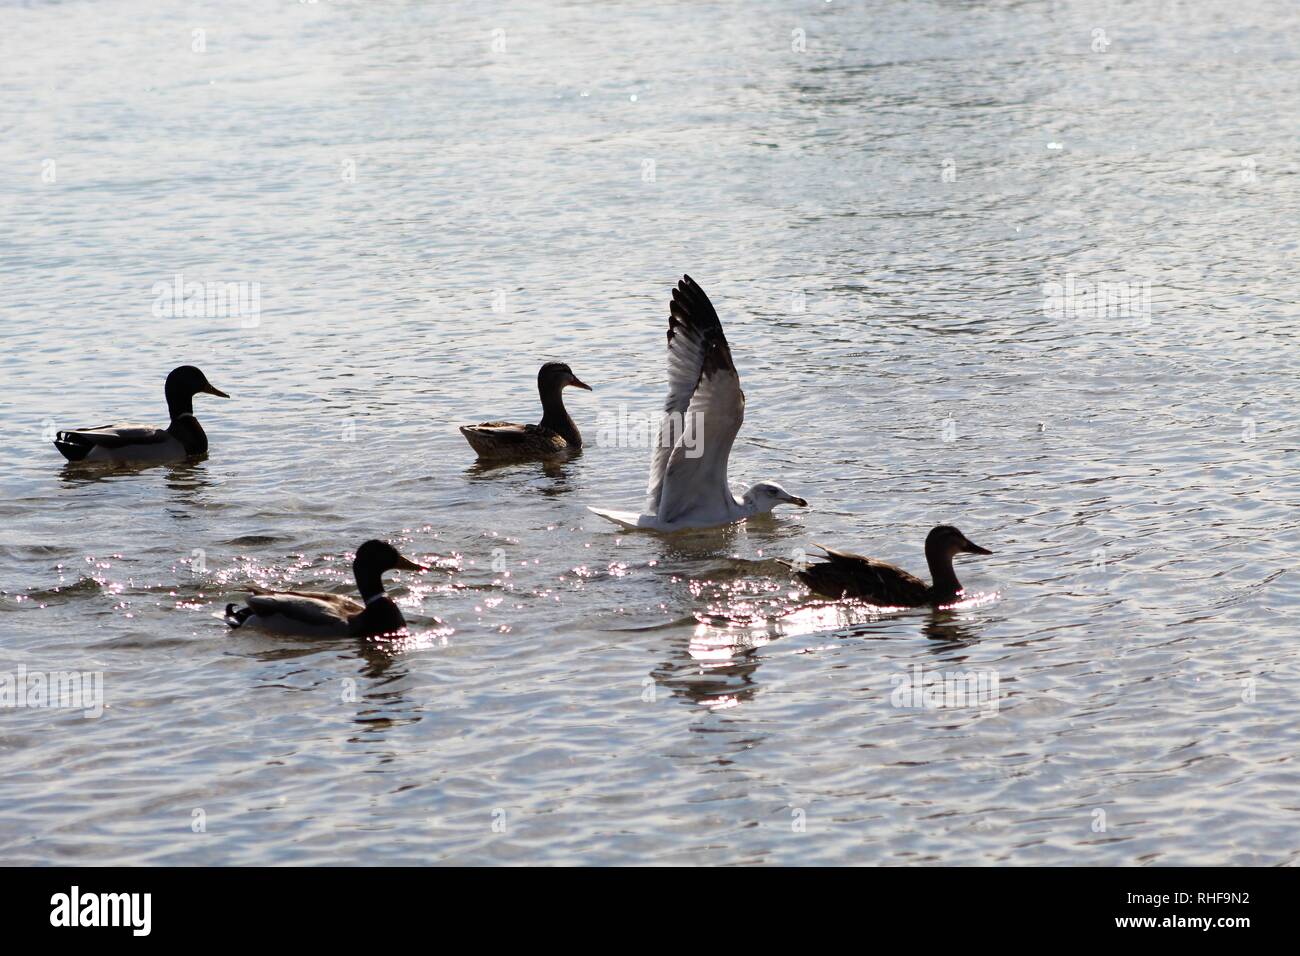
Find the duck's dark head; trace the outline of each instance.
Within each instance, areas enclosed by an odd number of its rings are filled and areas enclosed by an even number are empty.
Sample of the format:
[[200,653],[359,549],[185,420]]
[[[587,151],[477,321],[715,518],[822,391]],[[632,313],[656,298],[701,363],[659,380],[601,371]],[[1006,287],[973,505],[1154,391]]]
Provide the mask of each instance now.
[[992,552],[973,543],[956,526],[940,525],[930,530],[925,543],[926,557],[932,561],[937,558],[951,562],[952,558],[961,553],[967,553],[983,555],[990,555]]
[[359,579],[365,574],[378,575],[391,570],[427,571],[428,569],[404,557],[394,548],[385,542],[372,539],[362,544],[358,549],[353,564],[354,572]]
[[209,394],[224,398],[229,398],[228,394],[212,386],[202,371],[198,367],[186,365],[176,368],[168,375],[165,386],[165,392],[169,405],[191,403],[194,395],[201,393]]
[[567,363],[550,362],[543,365],[538,374],[538,385],[539,391],[543,396],[550,395],[558,395],[563,388],[571,386],[591,391],[591,387],[586,384],[576,377]]

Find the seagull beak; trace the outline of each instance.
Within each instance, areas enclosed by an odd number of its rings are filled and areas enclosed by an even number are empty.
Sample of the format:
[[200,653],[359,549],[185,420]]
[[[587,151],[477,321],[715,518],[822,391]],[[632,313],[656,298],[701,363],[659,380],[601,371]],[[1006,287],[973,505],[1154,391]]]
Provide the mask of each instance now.
[[424,572],[430,569],[426,567],[415,563],[399,555],[397,563],[395,565],[395,569],[407,570],[411,571]]
[[790,496],[789,503],[802,507],[807,507],[808,505],[807,500],[801,497],[794,496]]
[[226,393],[216,388],[209,383],[205,383],[204,387],[200,391],[204,393],[224,398],[229,398],[230,396]]
[[964,543],[964,550],[968,553],[983,555],[991,555],[994,553],[975,544],[968,539],[966,539]]
[[588,391],[592,391],[591,387],[579,379],[575,376],[572,376],[568,384],[574,387],[577,387]]

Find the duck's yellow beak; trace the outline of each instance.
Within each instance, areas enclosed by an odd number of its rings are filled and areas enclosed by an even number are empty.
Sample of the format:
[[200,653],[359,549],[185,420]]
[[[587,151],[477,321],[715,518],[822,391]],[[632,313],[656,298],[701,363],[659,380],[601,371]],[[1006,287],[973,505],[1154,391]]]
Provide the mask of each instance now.
[[207,383],[200,391],[204,393],[224,398],[229,398],[230,396],[226,393],[216,388],[209,383]]
[[424,572],[430,569],[418,564],[406,558],[399,555],[397,563],[394,565],[395,569],[409,570],[411,571]]

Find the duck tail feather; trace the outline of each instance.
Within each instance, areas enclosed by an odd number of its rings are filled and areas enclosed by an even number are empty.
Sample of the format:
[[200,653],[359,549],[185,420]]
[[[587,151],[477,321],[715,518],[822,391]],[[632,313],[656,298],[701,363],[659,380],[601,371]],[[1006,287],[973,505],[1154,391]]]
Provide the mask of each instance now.
[[254,613],[252,607],[237,608],[233,602],[226,605],[224,621],[233,629],[239,627]]
[[79,442],[75,440],[75,436],[65,431],[61,431],[56,434],[53,443],[60,453],[71,463],[84,460],[94,444],[87,442]]

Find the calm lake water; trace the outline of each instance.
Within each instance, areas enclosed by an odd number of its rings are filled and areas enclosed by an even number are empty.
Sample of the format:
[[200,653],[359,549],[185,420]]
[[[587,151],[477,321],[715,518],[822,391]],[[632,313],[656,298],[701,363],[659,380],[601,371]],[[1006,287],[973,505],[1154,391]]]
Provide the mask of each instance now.
[[[1300,858],[1300,614],[1296,287],[1300,73],[1294,2],[613,2],[164,4],[109,0],[0,7],[0,324],[0,672],[102,671],[103,716],[63,708],[0,710],[0,861],[11,864],[748,863],[1283,864]],[[668,292],[683,271],[700,281],[722,314],[749,405],[732,460],[733,483],[775,478],[813,505],[737,528],[667,538],[620,534],[584,508],[638,504],[650,453],[613,425],[651,415],[662,402]],[[414,633],[399,645],[229,633],[219,614],[247,582],[352,592],[350,551],[379,536],[437,569],[388,577]],[[820,541],[924,570],[921,541],[942,521],[996,552],[958,565],[973,602],[949,613],[814,606],[779,563]],[[47,437],[52,428],[166,419],[162,379],[181,363],[198,364],[232,399],[198,398],[211,455],[180,466],[111,473],[68,471]],[[589,447],[569,463],[480,469],[455,426],[495,418],[536,420],[536,367],[563,359],[596,390],[568,398]],[[156,315],[178,273],[184,283],[239,283],[257,314]],[[983,703],[900,700],[901,681],[975,673],[997,683]]]

